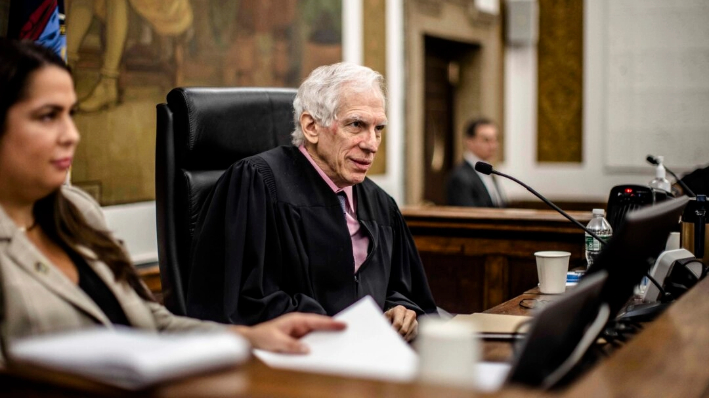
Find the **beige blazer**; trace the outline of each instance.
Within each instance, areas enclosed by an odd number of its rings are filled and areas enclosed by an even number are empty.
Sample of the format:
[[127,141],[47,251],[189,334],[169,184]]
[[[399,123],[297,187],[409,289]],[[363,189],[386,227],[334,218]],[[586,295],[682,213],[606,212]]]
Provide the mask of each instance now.
[[[103,325],[109,328],[113,327],[104,313],[79,287],[75,285],[36,248],[17,227],[0,205],[0,294],[4,294],[6,319],[5,330],[7,344],[11,344],[13,339],[49,333],[70,331]],[[163,305],[143,300],[126,282],[117,283],[107,265],[100,261],[95,260],[88,263],[114,294],[131,324],[137,328],[154,331],[213,330],[222,329],[223,325],[172,315]],[[85,193],[76,188],[64,187],[61,192],[80,209],[88,222],[99,229],[107,229],[100,207]],[[0,354],[0,364],[4,361]]]

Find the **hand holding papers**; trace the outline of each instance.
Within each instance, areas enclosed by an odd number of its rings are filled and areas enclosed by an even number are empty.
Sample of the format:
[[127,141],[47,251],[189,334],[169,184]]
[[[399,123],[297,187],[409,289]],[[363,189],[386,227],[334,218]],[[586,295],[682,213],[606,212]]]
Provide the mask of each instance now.
[[340,313],[333,318],[347,324],[345,331],[331,332],[313,332],[304,337],[301,341],[309,346],[311,352],[306,355],[296,355],[278,354],[257,350],[253,351],[257,357],[271,367],[334,374],[353,377],[371,378],[395,381],[409,381],[415,377],[418,363],[417,355],[392,328],[372,298],[367,296]]
[[[347,328],[340,332],[313,332],[304,337],[301,341],[309,346],[311,353],[304,355],[277,354],[260,350],[254,350],[255,355],[269,366],[276,368],[332,374],[344,376],[376,379],[403,382],[412,381],[417,377],[419,368],[419,357],[394,329],[371,297],[365,297],[333,318],[347,324]],[[509,364],[495,364],[481,363],[469,375],[474,382],[475,388],[482,391],[494,391],[501,385],[509,369]]]
[[163,335],[131,329],[93,329],[85,331],[77,331],[65,334],[36,337],[14,342],[10,348],[10,354],[14,360],[34,364],[68,373],[74,374],[111,385],[132,390],[139,389],[166,380],[240,363],[249,358],[249,345],[245,340],[231,333],[199,333]]

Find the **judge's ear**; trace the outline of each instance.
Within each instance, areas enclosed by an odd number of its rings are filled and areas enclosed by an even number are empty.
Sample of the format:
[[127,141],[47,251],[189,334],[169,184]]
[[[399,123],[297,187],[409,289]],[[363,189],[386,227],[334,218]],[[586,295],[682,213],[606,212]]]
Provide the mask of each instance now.
[[304,138],[311,144],[317,144],[319,139],[319,131],[317,128],[317,123],[313,116],[307,112],[303,112],[300,117],[300,121],[301,129],[303,132]]

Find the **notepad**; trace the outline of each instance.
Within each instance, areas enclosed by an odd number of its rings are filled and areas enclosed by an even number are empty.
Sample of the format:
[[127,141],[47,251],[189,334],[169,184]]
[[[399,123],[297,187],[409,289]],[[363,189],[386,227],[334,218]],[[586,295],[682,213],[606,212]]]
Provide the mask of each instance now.
[[531,320],[531,317],[525,316],[499,314],[477,313],[466,315],[458,315],[453,318],[452,322],[459,322],[469,324],[476,329],[481,338],[490,339],[511,339],[519,336],[519,333],[524,334],[527,328],[523,324]]
[[10,346],[10,354],[14,360],[77,375],[106,384],[130,390],[137,390],[167,380],[199,373],[240,363],[250,357],[250,346],[246,340],[232,333],[224,332],[177,334],[159,334],[128,328],[106,329],[102,328],[61,334],[35,337],[13,342]]

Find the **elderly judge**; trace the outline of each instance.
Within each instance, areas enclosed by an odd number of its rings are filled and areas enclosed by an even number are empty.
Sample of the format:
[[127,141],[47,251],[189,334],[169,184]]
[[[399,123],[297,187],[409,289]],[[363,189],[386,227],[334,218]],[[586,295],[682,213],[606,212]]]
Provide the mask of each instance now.
[[240,324],[253,324],[293,311],[333,315],[367,294],[372,296],[401,335],[410,340],[417,334],[418,315],[437,312],[423,268],[411,235],[394,200],[366,176],[378,150],[387,120],[382,76],[369,68],[347,63],[340,63],[315,69],[300,87],[294,101],[295,130],[292,134],[292,145],[279,147],[235,163],[221,176],[197,223],[187,295],[187,314],[201,318]]

